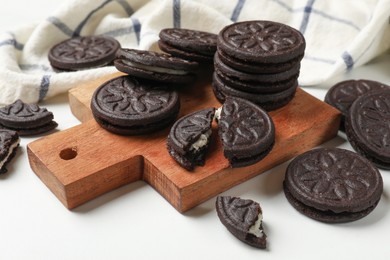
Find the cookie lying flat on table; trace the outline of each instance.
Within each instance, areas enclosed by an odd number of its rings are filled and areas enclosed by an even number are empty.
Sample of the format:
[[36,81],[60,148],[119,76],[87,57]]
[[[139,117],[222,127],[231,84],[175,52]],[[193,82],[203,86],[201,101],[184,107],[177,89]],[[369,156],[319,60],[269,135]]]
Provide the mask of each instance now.
[[20,140],[18,135],[17,132],[11,130],[1,129],[0,130],[0,174],[3,174],[7,172],[6,166],[12,159],[15,156]]
[[214,118],[215,108],[209,108],[194,112],[179,119],[172,127],[168,136],[167,143],[167,147],[170,155],[174,159],[184,168],[191,171],[196,165],[203,166],[205,161],[205,156],[209,145],[210,137],[212,133],[211,126]]
[[241,167],[253,164],[261,160],[272,150],[275,140],[275,129],[274,124],[270,116],[262,108],[251,102],[240,98],[228,97],[223,104],[221,111],[217,118],[218,122],[218,133],[222,143],[224,155],[229,161],[232,167]]
[[51,111],[50,113],[46,108],[42,108],[35,104],[28,104],[24,103],[20,100],[18,100],[13,103],[4,107],[0,108],[0,128],[4,128],[12,130],[17,131],[20,136],[26,136],[40,134],[52,130],[59,125],[53,120],[54,117]]
[[133,76],[150,80],[168,83],[188,83],[195,80],[196,77],[194,73],[198,68],[198,63],[170,56],[166,54],[149,51],[145,51],[132,49],[120,49],[117,53],[116,58],[114,62],[115,66],[118,70]]
[[52,67],[62,70],[68,71],[72,71],[92,68],[105,66],[112,63],[115,58],[116,51],[120,48],[120,43],[113,38],[104,36],[86,36],[82,37],[75,37],[59,43],[51,48],[48,57]]
[[390,89],[390,86],[384,84],[376,81],[362,79],[360,80],[348,80],[339,82],[330,88],[327,93],[324,100],[325,102],[339,110],[342,114],[340,129],[344,131],[345,127],[345,118],[347,117],[349,109],[355,100],[359,97],[368,92],[376,90],[385,89]]
[[113,133],[123,135],[135,135],[151,133],[163,129],[173,123],[178,114],[180,107],[180,100],[177,92],[160,87],[160,83],[157,87],[150,82],[143,82],[129,76],[122,76],[107,81],[96,89],[91,100],[91,108],[93,116],[99,125],[105,129]]
[[216,210],[219,218],[223,225],[238,239],[251,246],[264,249],[266,248],[266,240],[267,236],[264,232],[262,224],[262,210],[259,204],[253,200],[243,199],[235,197],[225,196],[218,196],[216,200]]
[[338,223],[354,221],[364,217],[370,213],[377,205],[380,199],[383,189],[383,183],[382,178],[377,168],[372,165],[367,159],[353,152],[347,150],[336,148],[319,148],[307,152],[296,157],[288,166],[283,184],[285,196],[293,207],[303,214],[309,217],[323,222],[334,223]]
[[158,44],[161,50],[165,52],[169,53],[174,56],[189,60],[192,60],[200,62],[212,62],[214,54],[217,49],[217,35],[212,33],[194,30],[177,28],[167,28],[160,31]]
[[383,89],[381,90],[371,91],[357,98],[350,108],[348,116],[345,123],[345,130],[348,140],[353,148],[359,153],[367,158],[380,168],[386,169],[390,169],[390,89]]

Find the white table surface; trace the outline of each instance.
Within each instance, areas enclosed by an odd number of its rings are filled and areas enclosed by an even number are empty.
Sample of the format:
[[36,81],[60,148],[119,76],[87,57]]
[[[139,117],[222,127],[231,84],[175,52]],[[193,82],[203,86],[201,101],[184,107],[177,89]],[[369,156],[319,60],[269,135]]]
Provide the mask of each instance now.
[[[0,259],[263,259],[390,259],[389,237],[390,233],[390,172],[381,170],[384,182],[384,193],[378,206],[370,215],[358,221],[346,224],[324,224],[305,217],[292,208],[285,198],[282,189],[282,184],[286,163],[229,190],[222,194],[252,199],[261,203],[264,213],[264,224],[268,239],[268,250],[260,250],[247,246],[232,236],[220,222],[214,209],[215,197],[184,214],[178,213],[167,201],[148,185],[140,181],[123,187],[108,193],[71,211],[67,210],[31,170],[28,161],[26,147],[35,138],[22,138],[20,151],[8,167],[9,173],[0,176]],[[15,25],[21,25],[42,20],[60,4],[62,0],[13,0],[3,2],[0,11],[0,31],[9,30]],[[321,100],[325,96],[326,88],[341,80],[365,78],[380,81],[390,85],[390,54],[385,54],[365,66],[334,78],[320,86],[304,89]],[[77,125],[79,121],[71,114],[67,101],[67,94],[44,101],[43,105],[53,112],[61,130]],[[344,135],[340,135],[324,145],[352,149]]]

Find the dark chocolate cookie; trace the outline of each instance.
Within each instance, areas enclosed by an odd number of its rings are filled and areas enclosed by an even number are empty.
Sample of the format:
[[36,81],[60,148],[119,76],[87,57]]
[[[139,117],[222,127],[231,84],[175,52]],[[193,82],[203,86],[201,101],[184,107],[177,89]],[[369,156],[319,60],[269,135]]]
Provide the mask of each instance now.
[[367,159],[353,152],[347,150],[336,148],[319,148],[307,152],[296,157],[289,165],[286,171],[285,179],[283,184],[286,197],[293,207],[303,214],[314,219],[324,222],[333,223],[349,222],[357,220],[367,215],[375,208],[379,201],[383,190],[383,183],[382,178],[377,168],[372,165]]
[[345,127],[347,137],[353,148],[358,152],[370,160],[379,167],[386,169],[390,169],[390,89],[383,89],[381,90],[371,91],[357,98],[350,108]]
[[248,100],[260,106],[264,109],[268,111],[274,110],[283,107],[291,101],[295,95],[297,85],[293,85],[293,86],[285,90],[279,92],[273,93],[263,93],[265,94],[253,93],[247,92],[232,88],[228,85],[223,83],[218,74],[214,72],[213,76],[212,87],[217,100],[224,104],[226,97],[237,97]]
[[345,119],[348,114],[349,109],[352,104],[357,98],[370,91],[384,89],[390,89],[390,86],[384,84],[376,81],[362,79],[360,80],[348,80],[340,82],[331,87],[328,91],[325,97],[325,102],[334,107],[338,109],[342,114],[341,125],[341,129],[344,130],[344,125]]
[[228,97],[223,104],[218,122],[218,133],[223,145],[224,155],[229,161],[232,167],[241,167],[253,164],[264,158],[272,149],[275,139],[275,130],[273,122],[270,116],[265,111],[255,104],[244,99],[233,97]]
[[167,44],[160,40],[159,39],[158,44],[159,48],[163,51],[175,57],[177,57],[188,60],[195,61],[201,63],[212,63],[213,61],[213,56],[209,55],[207,55],[191,52],[181,50],[171,46]]
[[218,36],[218,48],[225,53],[227,53],[235,59],[246,62],[263,63],[279,63],[286,62],[303,55],[305,47],[305,40],[302,34],[297,30],[287,25],[271,21],[246,21],[232,24],[227,26],[221,30]]
[[288,80],[293,78],[297,79],[299,74],[300,68],[300,63],[298,63],[290,69],[286,71],[281,71],[283,72],[269,74],[249,73],[239,71],[232,68],[223,63],[219,58],[218,52],[215,54],[214,60],[214,64],[215,68],[225,75],[239,81],[250,82],[269,83],[273,83]]
[[264,74],[277,73],[290,70],[299,64],[303,57],[303,54],[291,60],[281,63],[261,63],[245,62],[235,59],[222,51],[218,48],[218,57],[221,62],[234,69],[239,71],[253,74],[256,73]]
[[7,172],[6,166],[12,159],[15,156],[20,140],[18,135],[17,132],[11,130],[1,129],[0,130],[0,174],[3,174]]
[[218,217],[224,226],[236,237],[243,242],[251,246],[263,249],[266,249],[266,235],[263,229],[262,222],[263,217],[262,214],[262,210],[259,204],[252,200],[235,197],[225,196],[218,196],[216,200],[216,209]]
[[20,100],[18,100],[13,103],[4,107],[0,108],[0,127],[12,130],[17,131],[20,136],[24,136],[40,134],[48,131],[52,130],[59,125],[53,120],[53,116],[52,112],[49,112],[46,108],[42,108],[36,104],[28,104],[24,103]]
[[217,46],[217,35],[215,34],[201,31],[179,28],[168,28],[161,30],[159,34],[160,40],[172,47],[179,49],[183,51],[192,52],[213,57],[214,53],[216,52]]
[[48,58],[53,67],[62,70],[68,70],[72,71],[77,70],[92,68],[104,66],[112,63],[115,58],[116,51],[120,48],[120,43],[111,37],[101,36],[85,36],[83,37],[76,37],[63,41],[51,48]]
[[110,80],[98,87],[94,93],[91,102],[91,108],[94,118],[102,127],[111,132],[122,135],[134,135],[150,133],[163,129],[173,122],[178,114],[180,107],[179,97],[177,92],[172,91],[153,85],[149,82],[147,83],[128,76],[122,76]]
[[215,108],[209,108],[194,112],[181,118],[175,122],[170,131],[167,141],[167,146],[169,153],[181,166],[190,171],[193,170],[196,165],[203,166],[205,162],[205,157],[209,144],[212,131],[211,126],[214,118]]
[[169,83],[188,83],[195,80],[195,74],[191,73],[198,69],[198,63],[170,56],[166,54],[149,51],[145,51],[132,49],[119,49],[114,62],[116,68],[121,71],[130,75],[145,79]]

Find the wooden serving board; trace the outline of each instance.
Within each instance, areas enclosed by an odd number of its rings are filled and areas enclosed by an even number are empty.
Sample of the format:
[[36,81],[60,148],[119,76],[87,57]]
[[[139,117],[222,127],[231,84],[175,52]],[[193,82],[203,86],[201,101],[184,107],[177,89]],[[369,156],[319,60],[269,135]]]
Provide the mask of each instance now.
[[[184,212],[212,197],[277,165],[334,137],[338,130],[340,115],[338,111],[298,88],[295,98],[286,106],[270,113],[274,121],[276,130],[276,143],[271,153],[259,163],[243,168],[230,168],[228,162],[224,157],[221,144],[217,135],[217,126],[213,125],[214,139],[204,167],[197,167],[194,172],[189,172],[180,167],[169,155],[166,148],[166,139],[169,129],[164,129],[157,133],[145,136],[121,136],[110,133],[103,129],[94,121],[89,107],[92,94],[97,87],[108,79],[121,75],[117,73],[71,90],[69,94],[69,100],[72,112],[83,124],[42,138],[28,145],[28,154],[31,167],[37,175],[68,209],[74,208],[100,195],[126,184],[141,180],[149,184],[163,196],[180,212]],[[221,107],[220,103],[214,98],[208,75],[193,86],[180,90],[181,102],[180,116],[205,107]]]

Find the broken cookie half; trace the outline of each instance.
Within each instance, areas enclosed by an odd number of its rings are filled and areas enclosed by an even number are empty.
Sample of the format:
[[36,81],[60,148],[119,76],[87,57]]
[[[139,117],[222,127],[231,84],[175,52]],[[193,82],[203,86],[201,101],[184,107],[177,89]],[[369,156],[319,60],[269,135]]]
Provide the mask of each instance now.
[[3,174],[7,172],[6,166],[12,159],[15,155],[20,141],[18,133],[15,131],[4,129],[0,129],[0,174]]
[[251,246],[263,249],[266,249],[266,240],[267,236],[264,232],[262,222],[262,210],[259,204],[252,200],[235,197],[225,196],[218,196],[216,202],[216,210],[219,218],[223,225],[238,239]]
[[170,155],[184,168],[190,171],[193,170],[195,166],[203,166],[205,162],[205,158],[209,144],[210,138],[212,132],[211,128],[214,117],[215,109],[213,108],[207,108],[187,115],[179,119],[172,127],[168,136],[167,147]]

